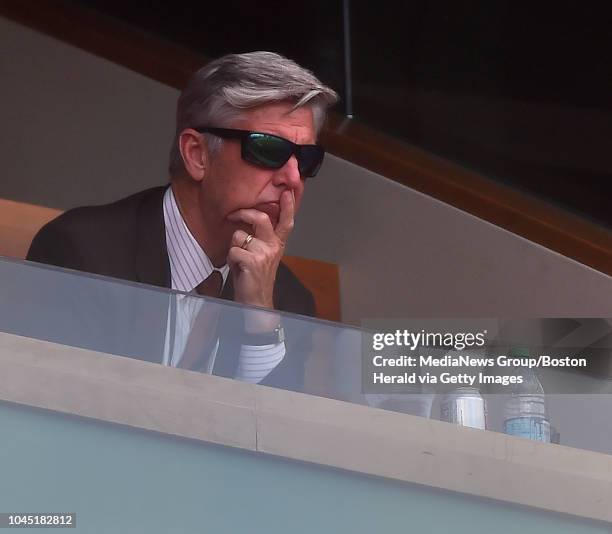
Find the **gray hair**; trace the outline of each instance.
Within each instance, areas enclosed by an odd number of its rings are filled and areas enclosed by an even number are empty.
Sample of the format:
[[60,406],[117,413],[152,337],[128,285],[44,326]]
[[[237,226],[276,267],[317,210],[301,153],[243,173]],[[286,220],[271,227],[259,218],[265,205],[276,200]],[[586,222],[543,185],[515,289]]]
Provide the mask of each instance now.
[[[184,165],[179,147],[179,137],[184,128],[205,126],[228,127],[230,122],[239,118],[242,111],[262,105],[284,101],[294,102],[294,109],[307,105],[312,109],[314,126],[318,134],[324,122],[327,108],[335,103],[338,98],[336,92],[321,83],[310,71],[303,68],[293,61],[273,52],[258,51],[249,53],[226,55],[208,64],[193,75],[179,97],[176,115],[176,131],[171,150],[169,168],[170,176],[177,176],[184,173]],[[205,133],[209,150],[213,154],[219,147],[222,139]]]

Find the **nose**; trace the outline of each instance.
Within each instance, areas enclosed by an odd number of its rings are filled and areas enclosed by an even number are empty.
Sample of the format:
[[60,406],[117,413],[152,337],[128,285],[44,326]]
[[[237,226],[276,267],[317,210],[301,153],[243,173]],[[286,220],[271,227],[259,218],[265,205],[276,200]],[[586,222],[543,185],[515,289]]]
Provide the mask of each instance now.
[[302,183],[302,182],[298,166],[298,162],[295,155],[292,155],[286,163],[281,168],[277,169],[274,176],[273,183],[278,186],[284,185],[291,189],[297,189]]

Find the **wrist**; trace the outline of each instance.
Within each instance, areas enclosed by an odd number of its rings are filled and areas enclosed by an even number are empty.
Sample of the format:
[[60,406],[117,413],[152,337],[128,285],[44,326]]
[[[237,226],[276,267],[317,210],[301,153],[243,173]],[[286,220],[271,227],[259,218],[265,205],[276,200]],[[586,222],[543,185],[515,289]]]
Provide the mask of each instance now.
[[247,306],[255,306],[259,308],[264,308],[272,310],[274,309],[274,304],[272,295],[246,295],[236,292],[234,296],[234,301],[238,303],[243,304]]

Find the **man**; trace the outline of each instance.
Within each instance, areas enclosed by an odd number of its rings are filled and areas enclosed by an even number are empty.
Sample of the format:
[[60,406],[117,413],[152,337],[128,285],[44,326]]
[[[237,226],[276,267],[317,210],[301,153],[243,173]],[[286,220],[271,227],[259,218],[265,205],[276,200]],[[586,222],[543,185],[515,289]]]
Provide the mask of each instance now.
[[[312,315],[314,310],[311,295],[280,261],[302,199],[305,179],[316,174],[323,159],[323,149],[315,143],[327,109],[338,97],[308,71],[282,56],[267,51],[221,57],[195,73],[178,100],[175,136],[170,157],[170,186],[147,190],[109,205],[72,209],[45,226],[33,240],[27,259],[98,274],[212,296],[221,296],[246,305]],[[226,335],[241,342],[235,347],[223,340],[223,321],[214,314],[206,319],[201,303],[190,311],[186,300],[169,311],[165,326],[164,362],[174,365],[202,368],[193,356],[193,345],[200,353],[206,345],[206,368],[221,374],[255,382],[273,383],[274,372],[283,378],[282,370],[291,367],[277,313],[246,313],[238,333],[235,326]],[[220,321],[216,342],[202,332]],[[270,364],[261,371],[260,360]]]

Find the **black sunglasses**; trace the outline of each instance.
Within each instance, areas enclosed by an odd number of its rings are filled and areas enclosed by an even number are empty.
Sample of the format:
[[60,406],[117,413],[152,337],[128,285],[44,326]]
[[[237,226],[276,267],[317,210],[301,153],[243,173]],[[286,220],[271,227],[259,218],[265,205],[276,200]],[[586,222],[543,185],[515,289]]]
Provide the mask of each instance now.
[[299,145],[281,137],[266,133],[234,129],[207,127],[193,128],[200,133],[209,133],[224,138],[241,139],[241,157],[247,162],[268,168],[277,169],[282,167],[292,155],[296,156],[299,171],[302,178],[315,176],[319,170],[323,160],[325,152],[321,145]]

